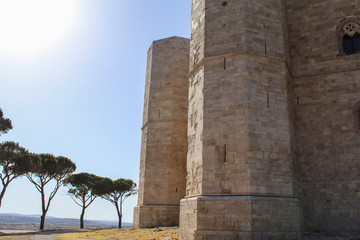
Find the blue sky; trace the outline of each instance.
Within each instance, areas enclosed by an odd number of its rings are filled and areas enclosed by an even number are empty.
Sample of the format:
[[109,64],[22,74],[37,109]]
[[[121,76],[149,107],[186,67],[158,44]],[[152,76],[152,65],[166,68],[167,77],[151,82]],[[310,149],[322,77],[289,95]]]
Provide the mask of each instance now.
[[[133,179],[138,183],[143,102],[147,51],[152,41],[172,36],[190,37],[190,0],[158,0],[154,1],[144,0],[71,0],[76,3],[75,16],[68,31],[50,47],[28,54],[13,54],[0,50],[0,104],[5,116],[12,120],[14,129],[0,137],[0,141],[12,140],[18,142],[32,152],[62,155],[71,158],[77,165],[77,172],[88,172],[116,179],[121,177]],[[20,178],[11,184],[5,196],[0,212],[5,213],[40,214],[40,195],[26,178]],[[56,196],[48,213],[48,216],[79,218],[80,210],[65,193],[66,188],[62,188]],[[85,219],[117,220],[115,208],[104,200],[97,200],[88,208]],[[136,204],[137,197],[132,197],[125,202],[123,221],[132,222],[133,208]],[[0,38],[6,37],[3,32],[0,25]],[[14,0],[0,0],[0,4],[5,1]],[[11,20],[6,23],[11,26]]]

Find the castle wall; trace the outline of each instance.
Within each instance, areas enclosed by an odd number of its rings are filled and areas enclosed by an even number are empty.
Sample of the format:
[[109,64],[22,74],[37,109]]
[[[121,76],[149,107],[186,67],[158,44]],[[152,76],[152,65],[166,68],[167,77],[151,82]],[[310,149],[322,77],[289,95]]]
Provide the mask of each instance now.
[[287,66],[289,53],[287,46],[285,1],[278,0],[256,1],[227,1],[227,4],[213,0],[193,0],[192,17],[192,32],[190,56],[189,121],[188,125],[187,196],[181,201],[180,218],[180,239],[256,239],[270,237],[291,239],[296,238],[301,230],[299,204],[293,189],[293,174],[291,152],[291,133],[288,89],[291,79]]
[[299,103],[296,107],[295,124],[296,148],[295,156],[296,162],[296,170],[301,179],[302,193],[302,198],[305,204],[306,227],[310,230],[333,231],[355,230],[359,231],[360,215],[360,197],[359,193],[360,185],[360,165],[359,161],[360,145],[360,135],[355,129],[353,107],[360,98],[360,83],[358,79],[360,71],[347,73],[336,74],[298,79],[295,93],[299,98]]
[[148,54],[140,171],[139,199],[134,216],[134,227],[149,227],[178,225],[180,216],[179,240],[280,239],[296,239],[303,230],[338,231],[360,231],[360,54],[348,55],[341,54],[336,28],[344,18],[357,16],[360,20],[360,2],[351,0],[335,1],[259,0],[255,1],[237,0],[220,1],[214,0],[192,0],[192,18],[191,41],[179,38],[170,38],[154,42]]
[[305,1],[287,0],[287,6],[291,64],[291,73],[293,77],[293,96],[292,100],[294,109],[294,149],[295,167],[299,181],[300,195],[304,205],[304,210],[307,230],[331,231],[360,230],[360,177],[360,137],[356,122],[356,114],[353,110],[355,105],[360,99],[360,55],[339,56],[336,28],[342,19],[350,16],[359,15],[360,2],[351,0],[337,1],[328,0],[322,1]]
[[179,221],[179,207],[180,199],[184,197],[185,193],[186,164],[187,144],[187,114],[188,82],[189,46],[189,40],[183,38],[174,37],[153,42],[150,48],[148,54],[144,108],[140,168],[140,176],[138,204],[134,211],[134,227],[177,226]]

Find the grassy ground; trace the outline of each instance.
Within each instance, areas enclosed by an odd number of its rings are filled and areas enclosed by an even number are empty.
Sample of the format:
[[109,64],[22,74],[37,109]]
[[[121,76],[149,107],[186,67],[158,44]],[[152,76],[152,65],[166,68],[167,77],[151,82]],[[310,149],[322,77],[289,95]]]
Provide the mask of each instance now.
[[74,233],[62,234],[57,236],[57,240],[116,240],[146,240],[149,238],[154,238],[157,240],[161,240],[167,237],[171,237],[174,239],[178,239],[178,228],[157,228],[155,229],[142,229],[138,230],[130,229],[121,229],[101,230],[88,232],[78,233]]

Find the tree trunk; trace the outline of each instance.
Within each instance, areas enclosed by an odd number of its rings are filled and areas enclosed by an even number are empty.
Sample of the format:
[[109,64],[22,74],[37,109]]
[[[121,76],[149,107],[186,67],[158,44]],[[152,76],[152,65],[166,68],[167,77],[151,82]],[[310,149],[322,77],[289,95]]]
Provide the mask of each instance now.
[[122,215],[119,215],[119,219],[118,228],[122,228]]
[[40,228],[38,229],[43,230],[44,230],[45,220],[46,213],[45,198],[44,190],[45,189],[41,188],[41,193],[42,209],[42,213],[41,217]]
[[3,179],[1,179],[2,181],[3,188],[0,194],[0,206],[1,208],[2,200],[3,198],[5,193],[8,186],[12,181],[14,178],[15,180],[15,176],[12,177],[8,176]]
[[4,196],[6,189],[8,185],[9,184],[5,184],[3,187],[3,188],[0,194],[0,208],[1,206],[2,200]]
[[115,202],[115,204],[118,216],[119,221],[118,224],[118,228],[120,228],[122,227],[121,223],[122,225],[122,219],[121,206],[120,209],[117,203],[118,202]]
[[82,211],[80,218],[80,229],[84,229],[84,219],[85,209],[83,206]]
[[40,228],[38,229],[43,230],[44,230],[45,220],[45,214],[43,213],[41,217]]

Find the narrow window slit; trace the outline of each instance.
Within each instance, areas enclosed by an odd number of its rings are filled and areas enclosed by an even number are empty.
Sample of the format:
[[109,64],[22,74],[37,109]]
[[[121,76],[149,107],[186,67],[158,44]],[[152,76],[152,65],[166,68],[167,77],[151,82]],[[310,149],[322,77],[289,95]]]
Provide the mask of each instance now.
[[176,192],[178,192],[178,188],[176,188]]
[[224,58],[224,60],[223,65],[225,71],[226,69],[226,58]]
[[267,40],[265,38],[264,48],[265,46],[265,55],[267,55]]
[[360,131],[360,107],[358,110],[357,116],[358,114],[357,118],[359,119],[357,119],[358,129],[356,130]]
[[267,91],[267,106],[269,109],[269,91]]
[[293,172],[296,172],[296,165],[294,160],[293,163]]
[[224,148],[224,162],[227,162],[227,146],[225,143]]
[[354,124],[355,130],[358,133],[360,133],[360,101],[358,101],[355,105],[353,109]]

